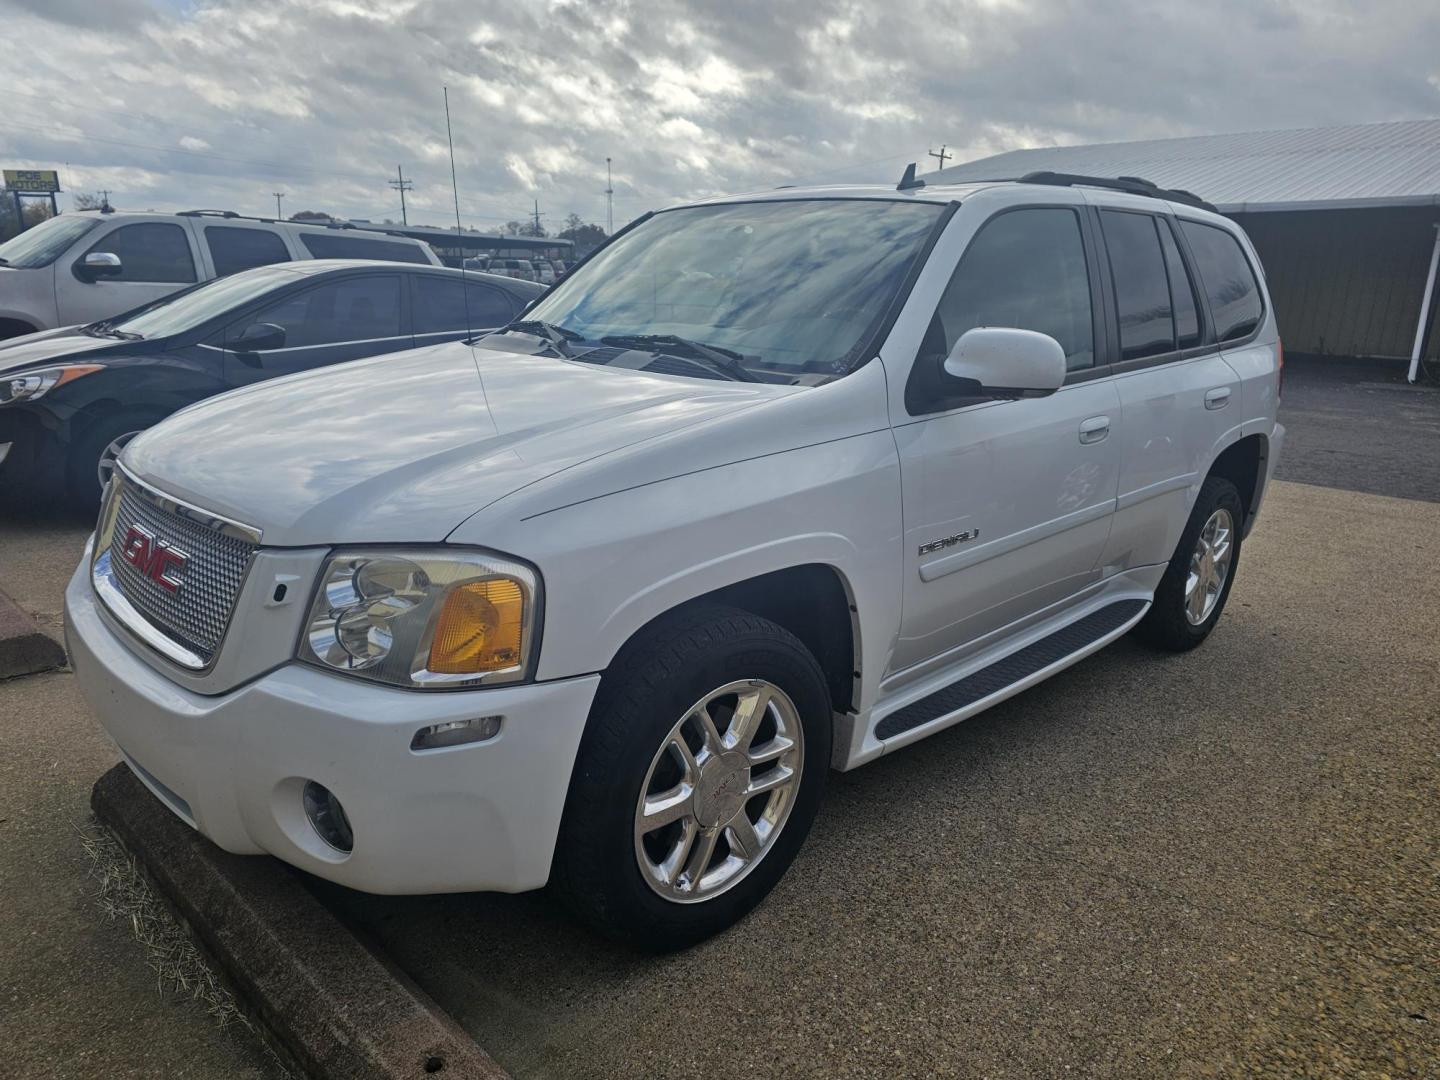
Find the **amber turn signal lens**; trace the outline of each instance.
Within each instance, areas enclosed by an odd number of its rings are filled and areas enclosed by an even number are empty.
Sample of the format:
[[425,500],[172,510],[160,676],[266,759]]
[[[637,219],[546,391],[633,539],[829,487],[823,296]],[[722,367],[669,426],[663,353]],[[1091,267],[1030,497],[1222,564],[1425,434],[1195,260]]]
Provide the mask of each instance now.
[[429,654],[428,671],[439,674],[473,674],[507,669],[520,665],[524,631],[525,596],[521,585],[512,579],[502,578],[471,582],[454,587],[446,597],[438,618]]

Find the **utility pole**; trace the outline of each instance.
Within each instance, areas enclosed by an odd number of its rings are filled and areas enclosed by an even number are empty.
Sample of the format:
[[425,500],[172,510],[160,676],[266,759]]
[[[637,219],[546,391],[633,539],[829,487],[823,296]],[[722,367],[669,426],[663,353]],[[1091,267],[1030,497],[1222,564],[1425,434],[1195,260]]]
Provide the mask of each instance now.
[[607,225],[606,232],[607,236],[613,233],[613,184],[611,176],[611,157],[606,157],[607,171],[607,187],[605,190],[607,197]]
[[402,211],[402,224],[408,226],[408,221],[405,198],[406,190],[413,190],[413,182],[404,179],[402,168],[397,165],[397,179],[388,181],[389,186],[399,191]]
[[929,156],[938,158],[940,162],[939,169],[943,171],[946,159],[956,156],[947,153],[946,145],[942,144],[942,149],[938,152],[931,150],[928,151]]
[[106,213],[111,212],[108,196],[111,193],[109,189],[102,189],[99,193],[101,196],[101,204],[100,209],[102,213]]
[[541,228],[540,219],[541,215],[538,209],[538,199],[536,198],[534,206],[534,231],[533,235],[537,237],[541,236]]
[[281,201],[285,196],[286,193],[280,192],[272,192],[272,193],[276,200],[277,212],[277,220],[283,220],[283,212],[281,208]]

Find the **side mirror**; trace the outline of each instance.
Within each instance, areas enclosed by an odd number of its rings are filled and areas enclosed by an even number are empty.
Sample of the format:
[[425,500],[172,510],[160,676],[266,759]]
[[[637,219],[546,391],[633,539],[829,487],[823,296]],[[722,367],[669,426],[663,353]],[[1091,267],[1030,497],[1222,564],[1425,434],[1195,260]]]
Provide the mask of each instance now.
[[286,339],[286,329],[280,325],[262,322],[249,325],[234,338],[230,345],[231,351],[243,354],[251,354],[283,347]]
[[976,384],[979,392],[997,396],[1045,396],[1061,388],[1066,375],[1066,357],[1062,346],[1052,336],[1029,330],[1001,327],[976,327],[964,333],[944,363],[946,374]]
[[102,277],[110,277],[119,275],[123,269],[122,261],[117,254],[103,252],[90,252],[74,267],[75,274],[80,280],[92,283]]

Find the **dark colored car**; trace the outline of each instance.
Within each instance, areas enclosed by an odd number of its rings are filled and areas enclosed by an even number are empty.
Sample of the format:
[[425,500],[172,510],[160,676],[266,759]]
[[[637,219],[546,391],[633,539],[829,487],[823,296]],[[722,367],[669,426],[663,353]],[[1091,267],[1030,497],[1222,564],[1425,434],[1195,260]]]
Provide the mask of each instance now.
[[28,335],[0,343],[0,487],[61,491],[83,506],[95,504],[121,447],[134,435],[190,403],[258,381],[359,358],[454,340],[511,322],[544,287],[516,279],[413,264],[343,260],[318,260],[260,267],[187,289],[104,322]]

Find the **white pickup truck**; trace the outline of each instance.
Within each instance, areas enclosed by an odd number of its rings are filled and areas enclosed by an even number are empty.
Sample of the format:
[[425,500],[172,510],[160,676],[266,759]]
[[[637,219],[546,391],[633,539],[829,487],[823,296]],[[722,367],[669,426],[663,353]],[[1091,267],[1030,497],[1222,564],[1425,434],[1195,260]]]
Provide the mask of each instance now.
[[651,948],[677,948],[728,926],[759,902],[792,861],[815,816],[828,769],[849,770],[936,733],[1060,671],[1132,629],[1162,649],[1191,649],[1217,624],[1280,449],[1281,348],[1256,254],[1241,230],[1188,195],[1137,182],[1036,174],[1017,181],[942,187],[788,189],[673,208],[640,218],[505,329],[481,338],[275,380],[196,404],[130,442],[109,488],[95,538],[67,591],[67,637],[78,681],[133,771],[177,814],[229,852],[269,853],[316,875],[378,894],[554,887],[595,928]]

